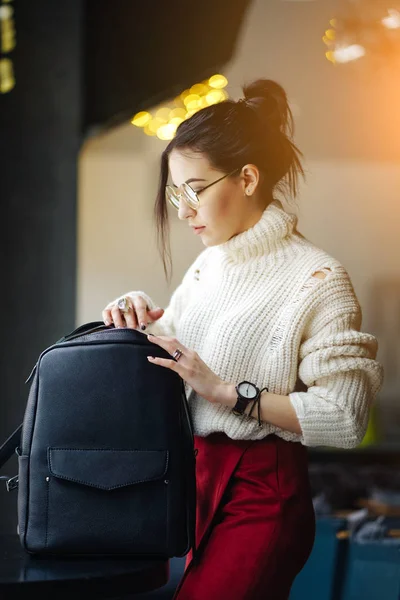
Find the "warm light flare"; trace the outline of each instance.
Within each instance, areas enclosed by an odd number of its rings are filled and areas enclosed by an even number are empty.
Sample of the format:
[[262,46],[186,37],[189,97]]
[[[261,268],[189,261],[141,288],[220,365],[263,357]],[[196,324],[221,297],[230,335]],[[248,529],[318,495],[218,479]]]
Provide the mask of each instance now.
[[335,57],[335,62],[344,63],[359,59],[365,55],[365,50],[362,46],[357,44],[345,46],[343,47],[337,48],[333,51],[334,59]]
[[134,116],[131,121],[132,124],[138,127],[144,127],[150,122],[151,118],[151,114],[145,111],[141,111]]
[[182,108],[176,108],[171,110],[170,117],[171,120],[175,118],[179,118],[184,119],[186,115],[186,110]]
[[202,96],[206,94],[210,91],[210,87],[206,84],[200,83],[201,84],[197,84],[193,85],[190,89],[190,92],[197,95]]
[[165,124],[163,120],[155,118],[154,118],[149,122],[148,126],[149,130],[155,133],[156,134],[158,129],[163,125]]
[[14,88],[16,84],[14,72],[14,67],[12,58],[8,55],[15,49],[16,43],[16,37],[15,24],[14,9],[10,4],[11,0],[2,0],[0,3],[0,94],[4,94],[9,92]]
[[171,124],[175,124],[177,126],[181,123],[183,122],[184,118],[178,117],[174,117],[170,119],[169,123]]
[[163,125],[157,129],[157,137],[162,140],[172,140],[176,132],[177,126],[177,125],[170,123],[168,124]]
[[335,40],[336,36],[336,33],[334,29],[329,29],[325,31],[325,35],[327,38],[327,39],[332,41]]
[[227,86],[228,82],[228,80],[224,76],[220,74],[215,74],[217,75],[212,76],[208,81],[210,87],[217,89],[221,89]]
[[170,117],[171,109],[166,107],[163,107],[158,110],[157,111],[155,115],[157,120],[158,119],[166,123],[167,123]]
[[[396,7],[392,6],[395,3],[391,0],[392,8],[375,7],[372,11],[373,0],[369,3],[365,1],[365,7],[361,6],[361,2],[350,11],[343,10],[343,14],[333,18],[329,22],[331,27],[326,30],[322,38],[323,42],[328,48],[325,54],[327,59],[334,63],[348,63],[367,55],[370,60],[378,59],[382,62],[392,58],[396,61],[400,55],[400,11],[397,0],[395,0]],[[379,5],[388,3],[378,0]],[[392,33],[386,30],[397,30]],[[352,0],[345,0],[350,4]]]
[[167,106],[160,106],[155,110],[155,114],[145,111],[138,112],[132,119],[131,122],[135,126],[143,128],[144,133],[149,136],[156,136],[162,140],[171,140],[176,135],[176,131],[180,124],[200,110],[225,100],[229,97],[228,93],[223,89],[228,83],[227,78],[220,74],[216,74],[207,80],[195,84],[189,88],[184,90],[177,96],[171,100],[171,105]]
[[189,104],[194,102],[198,102],[200,100],[200,96],[197,94],[188,94],[184,99],[184,103],[187,108]]
[[206,99],[209,104],[215,104],[221,102],[225,99],[225,95],[223,90],[219,90],[215,89],[210,92],[206,95]]
[[337,62],[335,60],[334,52],[332,51],[327,51],[325,54],[326,58],[331,62],[333,63]]
[[15,86],[15,79],[14,75],[13,64],[11,60],[6,58],[0,60],[0,93],[6,93],[12,90]]
[[389,29],[395,29],[400,28],[400,12],[397,10],[393,9],[389,9],[388,12],[388,16],[384,17],[382,20],[382,24]]
[[156,133],[149,128],[149,125],[146,125],[143,130],[146,135],[151,136],[156,136]]

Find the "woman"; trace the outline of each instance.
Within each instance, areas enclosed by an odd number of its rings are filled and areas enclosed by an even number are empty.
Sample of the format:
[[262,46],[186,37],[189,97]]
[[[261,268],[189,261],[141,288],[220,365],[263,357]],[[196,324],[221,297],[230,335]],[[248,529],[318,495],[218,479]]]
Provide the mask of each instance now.
[[347,271],[338,261],[297,232],[297,216],[285,211],[275,194],[278,189],[296,197],[298,176],[303,173],[299,151],[291,140],[292,117],[283,88],[271,80],[259,80],[244,88],[244,99],[238,102],[230,100],[205,108],[183,122],[162,155],[160,185],[155,208],[162,247],[165,242],[167,215],[166,197],[177,209],[179,218],[195,229],[206,247],[188,269],[164,312],[142,291],[129,292],[109,304],[103,312],[104,323],[151,330],[150,341],[171,353],[171,360],[148,357],[154,368],[171,368],[183,378],[193,422],[197,452],[197,540],[201,551],[195,563],[188,554],[184,575],[174,597],[180,600],[287,600],[293,580],[310,556],[314,540],[315,521],[307,467],[307,447],[319,445],[352,448],[360,444],[366,430],[370,407],[382,384],[383,370],[376,360],[377,340],[372,335],[360,332],[361,310]]

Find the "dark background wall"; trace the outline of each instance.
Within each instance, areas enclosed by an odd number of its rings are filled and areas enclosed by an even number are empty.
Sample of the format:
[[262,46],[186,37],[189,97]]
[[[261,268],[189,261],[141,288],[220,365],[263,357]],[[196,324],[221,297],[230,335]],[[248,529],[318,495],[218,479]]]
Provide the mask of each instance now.
[[[24,383],[41,351],[74,327],[76,286],[76,184],[77,156],[81,142],[81,45],[82,11],[81,0],[70,0],[66,2],[20,0],[14,5],[17,43],[12,55],[17,85],[11,92],[0,97],[0,150],[2,226],[1,245],[2,279],[1,308],[2,313],[0,378],[1,384],[0,411],[0,443],[22,420],[29,389]],[[16,532],[16,492],[7,494],[3,485],[0,490],[0,531]],[[13,457],[0,473],[13,475],[17,473],[17,457]]]

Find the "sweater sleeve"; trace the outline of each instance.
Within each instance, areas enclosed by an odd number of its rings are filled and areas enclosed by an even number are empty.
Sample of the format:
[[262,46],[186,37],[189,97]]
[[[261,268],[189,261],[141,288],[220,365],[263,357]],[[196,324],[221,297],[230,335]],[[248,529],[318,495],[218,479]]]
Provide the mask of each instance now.
[[[162,316],[156,321],[148,325],[146,331],[155,335],[161,335],[175,337],[179,320],[181,315],[190,296],[191,291],[196,269],[201,267],[206,259],[208,249],[206,248],[196,258],[186,271],[181,282],[172,294],[169,303]],[[158,306],[155,302],[149,295],[142,291],[131,291],[122,295],[128,295],[132,298],[136,296],[142,296],[145,300],[149,309],[154,309]]]
[[298,376],[307,387],[307,391],[290,393],[289,397],[297,415],[302,432],[301,441],[305,446],[330,446],[342,448],[353,448],[360,444],[366,432],[370,409],[383,383],[383,368],[376,360],[378,346],[376,338],[371,334],[360,332],[361,312],[357,311],[328,318],[324,321],[318,320],[318,328],[302,342],[299,352]]

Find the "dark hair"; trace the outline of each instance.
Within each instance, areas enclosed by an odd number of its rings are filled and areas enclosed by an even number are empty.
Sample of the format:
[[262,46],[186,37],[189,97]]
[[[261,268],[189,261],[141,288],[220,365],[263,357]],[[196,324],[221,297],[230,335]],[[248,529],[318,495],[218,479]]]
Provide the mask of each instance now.
[[[154,209],[154,214],[157,226],[158,246],[162,260],[166,277],[169,283],[172,273],[172,265],[169,238],[168,206],[165,197],[165,189],[168,179],[168,160],[172,149],[188,149],[205,155],[213,167],[226,173],[250,163],[256,165],[264,177],[261,184],[266,193],[272,195],[277,190],[288,196],[296,197],[298,190],[298,178],[300,174],[304,177],[304,171],[299,157],[303,155],[291,140],[294,130],[293,118],[284,89],[276,81],[261,79],[243,87],[244,98],[237,102],[229,99],[200,110],[179,125],[175,136],[162,153],[159,188]],[[166,256],[171,268],[169,277],[167,271]]]

